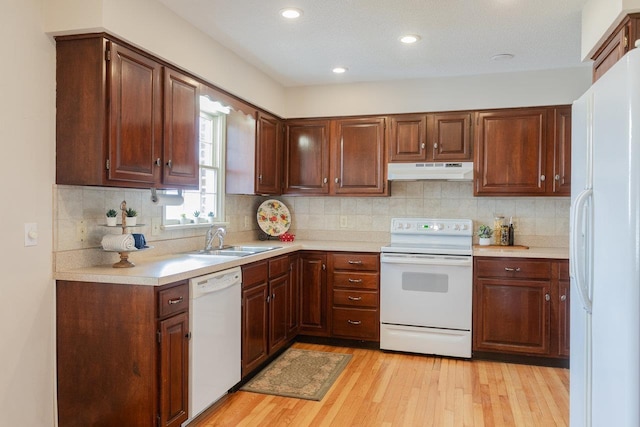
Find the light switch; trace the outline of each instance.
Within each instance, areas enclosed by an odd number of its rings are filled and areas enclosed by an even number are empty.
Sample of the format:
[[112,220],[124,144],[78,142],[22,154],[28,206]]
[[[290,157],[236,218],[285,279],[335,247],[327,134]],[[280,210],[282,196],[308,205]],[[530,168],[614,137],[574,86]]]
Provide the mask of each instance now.
[[24,243],[25,247],[28,246],[37,246],[38,240],[37,223],[25,223],[24,226],[25,237],[24,238]]

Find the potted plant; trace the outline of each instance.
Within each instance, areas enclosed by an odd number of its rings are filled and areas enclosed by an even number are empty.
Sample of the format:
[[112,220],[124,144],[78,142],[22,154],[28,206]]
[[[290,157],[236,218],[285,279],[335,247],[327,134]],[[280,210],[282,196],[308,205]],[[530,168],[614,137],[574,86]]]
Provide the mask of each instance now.
[[200,213],[200,212],[201,211],[197,210],[193,212],[194,222],[196,224],[200,222],[200,217],[199,219]]
[[106,216],[107,226],[116,226],[117,224],[117,211],[113,209],[109,209],[106,213]]
[[180,224],[187,224],[188,222],[188,220],[186,216],[186,213],[182,213],[181,215],[180,213]]
[[208,214],[208,221],[209,223],[213,223],[214,221],[214,215],[213,211],[210,211]]
[[485,246],[490,245],[491,241],[491,237],[493,233],[493,229],[487,225],[482,224],[484,225],[480,225],[478,229],[477,234],[479,238],[479,244]]
[[131,208],[127,208],[126,210],[126,214],[127,220],[126,219],[127,226],[135,226],[137,223],[137,212],[135,209]]

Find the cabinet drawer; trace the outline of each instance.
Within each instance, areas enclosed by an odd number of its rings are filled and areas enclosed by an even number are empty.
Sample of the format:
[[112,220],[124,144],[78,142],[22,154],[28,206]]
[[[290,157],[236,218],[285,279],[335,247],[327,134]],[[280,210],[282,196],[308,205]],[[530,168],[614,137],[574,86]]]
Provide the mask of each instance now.
[[343,306],[357,307],[378,308],[378,292],[372,292],[352,290],[333,290],[333,304]]
[[333,288],[343,287],[346,288],[369,289],[377,290],[379,287],[379,274],[375,273],[340,272],[333,272]]
[[379,271],[379,254],[347,253],[340,253],[338,254],[333,254],[333,268],[336,270],[360,270]]
[[271,259],[268,261],[269,267],[269,278],[273,278],[281,275],[285,273],[289,270],[289,260],[288,256],[282,256],[280,257]]
[[474,268],[475,277],[497,277],[527,279],[534,279],[547,280],[551,278],[551,263],[548,261],[541,261],[518,258],[476,258]]
[[175,313],[188,310],[189,304],[189,290],[188,283],[186,282],[180,285],[165,289],[161,289],[157,291],[158,297],[157,299],[158,303],[158,317],[163,317]]
[[379,316],[377,310],[338,308],[333,308],[333,324],[332,331],[334,336],[360,339],[377,340],[379,335]]
[[260,284],[265,283],[268,277],[268,265],[266,261],[262,261],[242,266],[242,284],[243,290],[253,286]]

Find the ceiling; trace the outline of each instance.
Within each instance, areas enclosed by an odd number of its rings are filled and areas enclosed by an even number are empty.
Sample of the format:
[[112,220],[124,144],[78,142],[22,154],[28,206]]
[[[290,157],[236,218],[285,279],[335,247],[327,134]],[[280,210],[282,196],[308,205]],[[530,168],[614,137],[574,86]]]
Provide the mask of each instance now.
[[[158,0],[186,20],[285,86],[295,86],[440,77],[588,66],[580,62],[581,11],[587,0]],[[278,12],[287,6],[302,9],[303,15],[295,21],[283,19]],[[413,45],[403,45],[398,38],[408,33],[421,35],[421,40]],[[506,53],[514,55],[511,60],[491,60],[492,56]],[[347,67],[349,71],[339,76],[330,71],[337,66]]]

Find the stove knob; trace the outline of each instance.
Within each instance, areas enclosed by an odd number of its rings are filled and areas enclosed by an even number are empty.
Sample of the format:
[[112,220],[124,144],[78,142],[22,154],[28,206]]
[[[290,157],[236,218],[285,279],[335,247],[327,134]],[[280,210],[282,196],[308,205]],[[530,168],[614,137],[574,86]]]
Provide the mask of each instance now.
[[444,230],[445,228],[443,224],[436,224],[436,230]]
[[467,230],[467,226],[466,224],[462,224],[460,227],[461,230]]
[[456,230],[460,230],[460,225],[458,224],[454,224],[453,229]]

